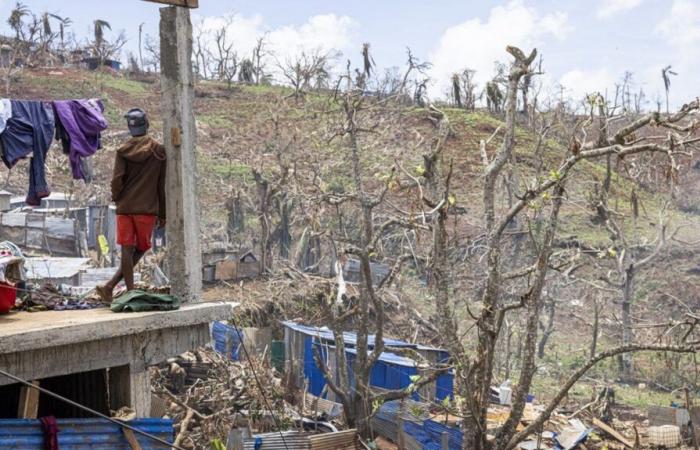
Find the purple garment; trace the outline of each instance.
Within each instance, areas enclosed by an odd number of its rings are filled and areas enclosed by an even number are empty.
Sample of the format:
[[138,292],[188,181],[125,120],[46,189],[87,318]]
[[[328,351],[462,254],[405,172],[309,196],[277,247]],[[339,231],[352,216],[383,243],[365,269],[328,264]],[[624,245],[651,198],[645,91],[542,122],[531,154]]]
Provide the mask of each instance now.
[[103,115],[104,106],[101,101],[91,101],[82,99],[76,100],[53,101],[53,105],[56,115],[57,128],[62,136],[59,136],[63,142],[64,149],[68,154],[73,178],[87,180],[86,174],[83,168],[82,159],[93,155],[100,147],[100,133],[107,128],[108,124]]

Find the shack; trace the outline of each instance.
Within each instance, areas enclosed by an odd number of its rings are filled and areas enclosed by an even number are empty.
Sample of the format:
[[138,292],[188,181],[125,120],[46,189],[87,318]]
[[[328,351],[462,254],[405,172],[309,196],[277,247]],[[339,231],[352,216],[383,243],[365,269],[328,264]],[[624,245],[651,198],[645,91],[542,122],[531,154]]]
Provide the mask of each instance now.
[[78,256],[82,254],[79,223],[76,219],[51,216],[43,213],[23,212],[11,212],[7,213],[0,213],[0,241],[11,241],[24,250],[40,252],[58,256]]
[[11,201],[12,195],[9,191],[0,190],[0,212],[6,212],[10,210],[11,208]]
[[[360,266],[360,261],[357,259],[348,259],[343,266],[343,276],[346,282],[357,283],[361,281]],[[389,275],[391,268],[385,264],[370,262],[370,269],[372,277],[372,282],[374,286],[379,285]]]
[[245,251],[237,252],[224,249],[219,249],[203,253],[203,280],[208,282],[221,281],[232,281],[255,278],[260,274],[261,270],[260,264],[257,258],[252,251]]
[[[319,353],[333,374],[338,372],[335,341],[332,331],[327,328],[311,327],[288,321],[283,321],[285,352],[287,362],[285,370],[295,386],[301,389],[308,385],[309,393],[335,401],[334,394],[325,389],[326,381],[321,370],[316,364],[314,357],[315,349]],[[393,390],[406,388],[410,385],[412,376],[423,374],[432,365],[446,361],[449,355],[445,350],[398,340],[384,338],[386,348],[371,371],[370,382],[374,388]],[[416,395],[426,401],[441,400],[452,395],[453,374],[449,373],[438,376],[437,380],[424,386]],[[352,332],[343,332],[350,380],[353,379],[352,363],[355,359],[357,351],[356,347],[357,335]],[[391,349],[412,351],[421,357],[412,358],[394,353]],[[375,336],[368,336],[369,349],[374,348]]]
[[86,270],[90,261],[88,258],[56,257],[31,257],[25,259],[25,267],[28,280],[35,283],[42,283],[49,282],[57,286],[63,284],[77,286],[80,282],[80,275],[81,271]]

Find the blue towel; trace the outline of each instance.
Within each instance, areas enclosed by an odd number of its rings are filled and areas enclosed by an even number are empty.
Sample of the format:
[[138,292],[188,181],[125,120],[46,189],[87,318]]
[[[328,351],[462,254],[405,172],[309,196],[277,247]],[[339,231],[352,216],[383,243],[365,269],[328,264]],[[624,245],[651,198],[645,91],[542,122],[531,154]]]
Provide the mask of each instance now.
[[37,101],[11,100],[12,114],[11,118],[7,120],[5,130],[0,136],[3,149],[2,160],[8,168],[12,168],[19,160],[31,155],[31,162],[29,168],[29,188],[26,200],[27,205],[37,206],[41,203],[41,199],[50,195],[50,191],[45,174],[45,159],[52,142],[55,126],[53,109],[50,103]]

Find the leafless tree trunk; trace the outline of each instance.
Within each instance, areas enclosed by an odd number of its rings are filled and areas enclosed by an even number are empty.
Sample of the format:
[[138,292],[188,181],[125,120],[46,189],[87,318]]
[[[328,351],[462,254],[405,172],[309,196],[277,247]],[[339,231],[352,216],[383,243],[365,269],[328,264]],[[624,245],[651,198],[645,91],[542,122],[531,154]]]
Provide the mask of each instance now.
[[600,297],[594,297],[593,319],[591,329],[592,327],[592,334],[589,353],[589,357],[593,358],[596,356],[599,333],[600,314],[603,307],[602,300]]
[[539,359],[544,358],[545,352],[545,348],[549,338],[554,331],[554,321],[556,309],[556,302],[553,296],[549,296],[545,304],[546,318],[546,323],[541,324],[541,328],[542,334],[539,341],[537,355]]

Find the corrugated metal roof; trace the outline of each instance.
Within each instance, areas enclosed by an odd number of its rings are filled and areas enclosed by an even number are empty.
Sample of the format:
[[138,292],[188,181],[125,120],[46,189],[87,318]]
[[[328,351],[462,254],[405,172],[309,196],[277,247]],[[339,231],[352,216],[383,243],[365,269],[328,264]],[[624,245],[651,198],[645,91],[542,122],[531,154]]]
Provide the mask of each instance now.
[[[58,429],[58,441],[60,450],[94,450],[99,449],[122,450],[132,450],[125,438],[121,427],[104,419],[57,419]],[[0,448],[4,449],[9,448],[17,450],[44,450],[44,434],[39,420],[31,419],[2,419],[0,423]],[[129,421],[129,425],[154,435],[172,443],[174,433],[172,419],[156,419],[146,418]],[[172,448],[134,432],[134,434],[144,450],[168,449]]]
[[34,257],[25,259],[25,267],[28,279],[52,279],[69,278],[75,276],[83,269],[85,269],[90,259],[86,258],[56,257]]
[[[333,332],[326,327],[318,327],[302,325],[292,321],[281,321],[282,325],[298,332],[311,336],[318,337],[321,339],[333,341],[334,339]],[[444,349],[410,343],[404,341],[387,338],[383,338],[384,344],[386,346],[401,348],[399,347],[411,348],[419,350],[444,352]],[[357,341],[357,333],[353,332],[343,332],[344,341],[346,345],[356,346]],[[368,337],[368,345],[373,348],[375,339],[374,334]]]
[[[379,358],[379,361],[388,363],[393,365],[397,365],[407,367],[417,367],[417,363],[412,359],[400,356],[390,352],[382,352]],[[356,355],[358,350],[349,348],[345,352]]]

